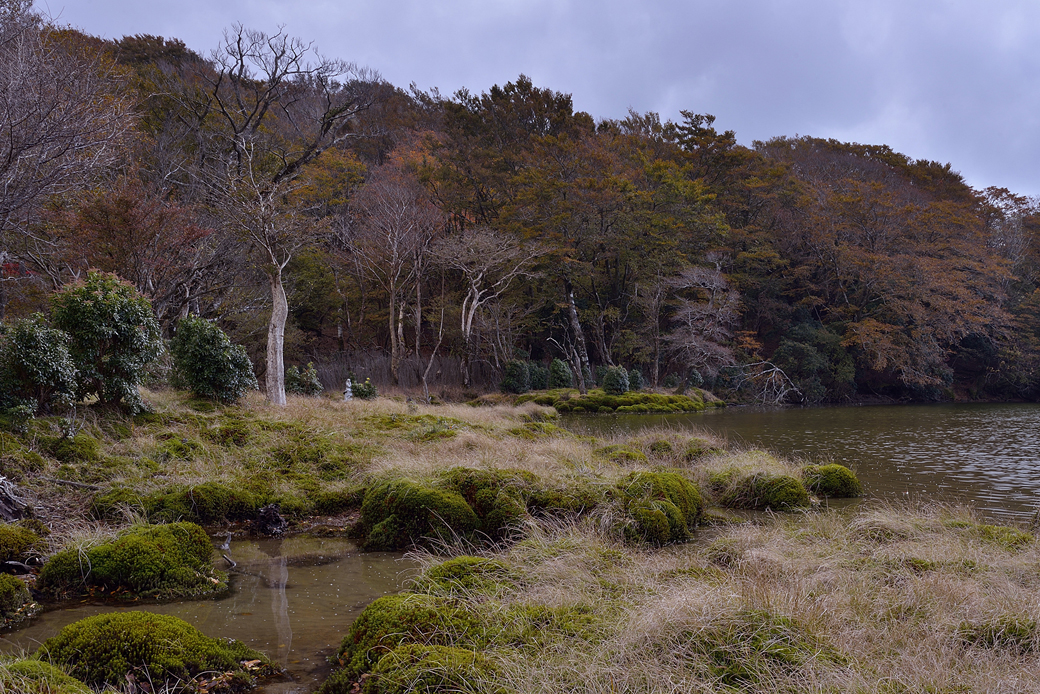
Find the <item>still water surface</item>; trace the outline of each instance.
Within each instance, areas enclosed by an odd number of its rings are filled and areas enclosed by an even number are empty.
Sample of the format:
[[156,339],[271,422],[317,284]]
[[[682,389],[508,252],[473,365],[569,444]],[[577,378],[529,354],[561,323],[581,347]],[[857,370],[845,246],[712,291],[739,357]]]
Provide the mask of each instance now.
[[1029,519],[1040,501],[1040,404],[945,404],[937,405],[879,406],[782,409],[730,408],[686,415],[569,415],[563,421],[569,429],[589,434],[632,433],[659,426],[708,430],[734,443],[763,448],[815,462],[835,462],[848,466],[857,473],[870,496],[890,498],[902,496],[971,504],[987,517],[1005,521]]
[[[289,672],[283,681],[271,683],[257,694],[294,694],[314,691],[332,669],[326,658],[334,654],[351,623],[366,606],[382,595],[399,592],[416,566],[397,553],[359,553],[351,542],[337,538],[296,537],[232,542],[228,554],[239,564],[231,574],[231,594],[221,599],[144,605],[121,605],[84,603],[45,613],[26,627],[0,635],[0,653],[32,651],[68,624],[99,613],[137,609],[176,616],[195,626],[208,636],[235,638],[264,653]],[[223,568],[227,565],[217,552],[214,563]]]

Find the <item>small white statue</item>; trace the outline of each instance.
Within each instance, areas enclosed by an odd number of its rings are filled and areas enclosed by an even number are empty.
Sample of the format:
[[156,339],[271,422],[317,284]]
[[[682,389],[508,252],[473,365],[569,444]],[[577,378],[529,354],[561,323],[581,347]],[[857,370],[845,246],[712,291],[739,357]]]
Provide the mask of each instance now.
[[344,392],[344,401],[349,401],[353,399],[352,384],[351,379],[347,377]]

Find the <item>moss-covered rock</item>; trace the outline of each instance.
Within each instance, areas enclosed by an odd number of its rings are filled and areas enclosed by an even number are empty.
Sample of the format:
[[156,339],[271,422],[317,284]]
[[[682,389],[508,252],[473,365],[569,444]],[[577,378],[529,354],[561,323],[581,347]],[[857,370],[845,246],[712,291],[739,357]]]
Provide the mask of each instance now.
[[427,538],[442,537],[468,536],[481,526],[479,518],[461,495],[453,491],[428,487],[407,480],[397,479],[376,485],[368,490],[363,501],[358,531],[361,536],[363,548],[367,550],[394,550],[409,547]]
[[657,545],[684,541],[690,537],[703,511],[703,502],[699,492],[694,484],[677,473],[669,472],[633,472],[617,482],[616,489],[631,522],[624,527],[626,540]]
[[802,473],[802,478],[804,485],[808,491],[821,497],[830,498],[853,498],[862,496],[863,492],[862,485],[854,473],[847,467],[837,464],[829,464],[825,465],[810,465],[803,468]]
[[[352,681],[375,667],[382,657],[401,644],[476,646],[475,635],[482,633],[478,620],[453,600],[417,594],[403,594],[379,598],[367,607],[351,626],[338,651],[338,661],[343,667],[336,681]],[[322,687],[322,694],[337,694],[342,690]]]
[[67,595],[98,593],[128,598],[146,596],[169,598],[207,595],[227,590],[226,575],[215,571],[209,560],[214,549],[205,531],[193,523],[183,522],[174,524],[131,528],[112,540],[86,549],[74,548],[62,550],[49,559],[42,569],[37,582],[37,589],[55,597]]
[[25,659],[8,663],[0,664],[0,692],[8,692],[20,694],[93,694],[92,690],[84,683],[72,677],[59,668],[48,662],[36,659]]
[[231,673],[244,689],[253,679],[243,668],[242,662],[253,660],[268,661],[263,655],[248,648],[240,642],[209,638],[186,622],[175,617],[139,611],[95,615],[66,626],[58,635],[47,640],[36,653],[36,657],[65,666],[74,677],[95,688],[100,688],[107,684],[120,687],[132,673],[138,681],[151,682],[153,687],[166,686],[170,692],[195,691],[192,679],[203,673]]

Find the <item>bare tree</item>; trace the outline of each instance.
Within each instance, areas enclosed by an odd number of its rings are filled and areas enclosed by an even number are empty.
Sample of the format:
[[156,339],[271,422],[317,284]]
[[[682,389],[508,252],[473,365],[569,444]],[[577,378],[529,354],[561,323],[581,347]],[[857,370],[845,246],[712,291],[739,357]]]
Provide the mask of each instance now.
[[468,387],[471,383],[470,364],[477,348],[473,337],[474,319],[484,305],[501,297],[517,277],[534,275],[531,268],[533,262],[542,252],[540,247],[534,244],[523,244],[514,238],[486,227],[471,227],[458,234],[437,242],[432,249],[432,256],[442,267],[461,273],[465,284],[465,293],[461,307],[461,331],[465,347],[463,355],[464,384]]
[[[393,166],[384,166],[376,172],[371,180],[358,192],[354,205],[355,214],[348,217],[356,227],[348,243],[349,249],[365,269],[366,273],[387,293],[389,305],[388,319],[391,347],[391,376],[394,386],[400,383],[400,366],[405,354],[404,329],[404,314],[408,296],[414,289],[417,305],[421,303],[421,286],[423,274],[428,263],[427,254],[435,234],[442,226],[442,216],[427,198],[421,186]],[[421,331],[421,307],[416,306],[416,332]],[[416,335],[416,349],[418,354],[420,338]]]
[[688,367],[702,369],[714,374],[721,367],[735,363],[732,351],[726,344],[733,336],[732,329],[739,319],[739,294],[729,287],[724,275],[716,268],[692,267],[686,269],[671,281],[671,288],[679,294],[677,310],[674,316],[676,327],[664,338],[672,353]]
[[[118,157],[133,122],[129,100],[120,94],[122,86],[110,62],[97,54],[76,48],[45,23],[27,0],[0,0],[0,235],[0,256],[23,256],[27,253],[47,254],[53,250],[53,240],[33,235],[29,227],[42,198],[79,187],[94,174],[108,166]],[[14,251],[13,232],[20,248]]]
[[212,54],[211,63],[196,66],[199,88],[181,97],[194,116],[204,145],[200,150],[200,170],[215,207],[225,212],[228,225],[255,246],[257,262],[269,280],[272,308],[268,328],[266,383],[268,401],[274,404],[285,405],[283,347],[288,308],[282,273],[298,249],[309,241],[318,228],[294,203],[295,182],[305,167],[330,148],[357,134],[351,125],[353,118],[370,105],[371,85],[378,77],[350,63],[321,57],[309,43],[286,35],[282,29],[272,35],[237,25],[225,32],[222,46]]

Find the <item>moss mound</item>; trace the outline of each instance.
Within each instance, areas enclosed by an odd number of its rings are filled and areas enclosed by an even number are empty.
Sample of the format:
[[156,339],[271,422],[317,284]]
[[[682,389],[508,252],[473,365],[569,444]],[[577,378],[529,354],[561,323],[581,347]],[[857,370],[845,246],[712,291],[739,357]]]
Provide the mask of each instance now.
[[425,571],[416,581],[417,590],[472,593],[472,592],[492,592],[498,587],[508,583],[516,583],[518,579],[505,565],[496,560],[471,556],[459,556],[446,561]]
[[615,444],[599,448],[594,451],[595,455],[618,464],[634,463],[643,464],[648,464],[648,457],[642,452],[626,445]]
[[45,542],[37,533],[19,524],[0,523],[0,562],[11,561],[25,561],[31,551],[39,551],[45,549]]
[[361,690],[363,694],[404,694],[413,692],[446,693],[468,693],[505,691],[497,688],[490,689],[485,685],[498,675],[492,662],[483,654],[470,650],[454,647],[409,644],[397,647],[380,659],[372,673],[372,677],[365,680]]
[[807,507],[810,503],[809,495],[801,480],[789,475],[759,471],[749,472],[735,467],[709,474],[710,491],[719,505],[730,508],[785,511]]
[[862,496],[863,492],[862,485],[854,473],[847,467],[837,464],[805,466],[802,471],[802,479],[805,486],[808,491],[821,497],[830,498],[853,498]]
[[703,512],[703,501],[695,485],[677,473],[667,472],[633,472],[617,482],[616,489],[631,522],[624,527],[625,539],[632,542],[644,542],[655,545],[660,545],[688,540]]
[[168,525],[136,527],[121,534],[115,539],[86,549],[66,549],[56,554],[44,565],[37,582],[37,589],[55,597],[74,594],[100,593],[124,597],[146,596],[167,598],[198,596],[226,590],[226,576],[216,573],[211,564],[212,544],[202,528],[192,523],[183,522]]
[[0,665],[0,691],[22,694],[93,694],[86,684],[70,676],[50,663],[34,659],[26,659]]
[[89,510],[91,517],[100,520],[118,520],[123,516],[124,511],[139,512],[144,510],[144,498],[134,490],[121,487],[116,487],[97,494],[91,499]]
[[89,435],[81,432],[70,438],[62,437],[48,439],[44,441],[48,451],[58,460],[64,463],[91,462],[97,462],[101,457],[101,452],[99,442]]
[[366,550],[393,550],[406,548],[432,537],[468,536],[480,527],[480,520],[462,496],[454,491],[431,488],[406,480],[399,479],[383,483],[370,488],[364,498],[358,532],[362,538],[362,548]]
[[93,687],[99,688],[107,684],[117,686],[125,682],[128,674],[133,674],[138,681],[150,681],[154,684],[165,683],[169,691],[196,691],[189,680],[205,672],[233,673],[244,689],[251,679],[241,665],[242,661],[255,660],[267,661],[263,655],[248,648],[240,642],[209,638],[186,622],[175,617],[139,611],[95,615],[66,626],[58,635],[47,640],[36,653],[36,657],[66,666],[74,677]]
[[0,574],[0,617],[5,621],[17,615],[18,611],[31,601],[30,593],[24,582],[13,576],[6,574]]
[[151,495],[143,500],[145,509],[150,517],[158,521],[171,522],[186,520],[204,524],[212,524],[224,521],[253,519],[261,505],[250,491],[214,482],[208,482],[161,494]]
[[531,401],[541,405],[554,407],[559,413],[645,413],[692,412],[701,411],[708,407],[722,405],[720,401],[712,400],[710,395],[706,398],[703,391],[694,389],[687,395],[666,395],[631,391],[621,394],[609,394],[602,389],[593,389],[583,396],[573,389],[560,389],[534,394],[524,395],[517,399],[518,404]]
[[461,495],[480,520],[480,532],[492,540],[499,540],[526,515],[526,501],[538,479],[531,473],[519,470],[481,470],[465,468],[452,468],[443,474],[440,482],[444,487]]
[[[337,675],[336,681],[351,681],[370,671],[388,653],[398,646],[404,644],[445,645],[451,644],[459,646],[478,645],[471,642],[471,634],[480,633],[480,626],[474,616],[463,610],[452,600],[417,594],[405,594],[379,598],[367,607],[351,626],[338,651],[338,659],[343,668]],[[320,691],[324,694],[331,694],[342,690],[323,687]]]

